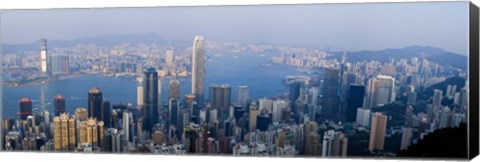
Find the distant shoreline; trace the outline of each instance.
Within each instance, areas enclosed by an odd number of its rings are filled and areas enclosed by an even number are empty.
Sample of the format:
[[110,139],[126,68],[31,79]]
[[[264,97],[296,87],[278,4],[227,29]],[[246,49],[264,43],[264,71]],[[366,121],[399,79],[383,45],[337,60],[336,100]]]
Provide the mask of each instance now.
[[101,73],[96,72],[92,73],[83,73],[84,72],[80,73],[66,75],[58,76],[54,78],[41,79],[29,81],[27,81],[24,83],[3,83],[3,85],[5,85],[11,88],[15,87],[20,88],[28,87],[37,86],[44,84],[46,84],[52,81],[65,80],[72,79],[84,76],[100,74]]

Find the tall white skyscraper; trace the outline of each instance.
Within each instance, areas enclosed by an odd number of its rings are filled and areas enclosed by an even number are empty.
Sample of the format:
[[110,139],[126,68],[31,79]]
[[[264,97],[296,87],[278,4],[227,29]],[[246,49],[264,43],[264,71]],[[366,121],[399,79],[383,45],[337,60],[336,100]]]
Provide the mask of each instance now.
[[365,103],[365,107],[367,108],[371,108],[376,106],[381,105],[387,104],[392,102],[395,101],[395,88],[394,84],[396,79],[390,76],[380,75],[376,77],[369,80],[368,84],[367,93],[367,98]]
[[236,103],[240,105],[245,109],[247,108],[248,101],[249,95],[249,90],[248,86],[244,85],[242,85],[237,87],[237,96]]
[[49,70],[50,70],[48,66],[48,58],[47,47],[47,43],[46,39],[41,39],[40,42],[41,49],[40,54],[40,71],[43,76],[49,75]]
[[46,109],[43,113],[45,124],[45,125],[49,126],[47,125],[50,125],[50,117],[48,109],[47,111]]
[[201,36],[196,36],[193,43],[192,54],[192,94],[196,94],[196,100],[198,105],[202,105],[204,104],[205,82],[205,55],[204,42],[204,38]]
[[129,139],[130,131],[130,123],[131,117],[130,119],[131,113],[127,112],[129,111],[124,111],[123,114],[122,124],[123,126],[123,130],[125,134],[125,138],[128,142]]

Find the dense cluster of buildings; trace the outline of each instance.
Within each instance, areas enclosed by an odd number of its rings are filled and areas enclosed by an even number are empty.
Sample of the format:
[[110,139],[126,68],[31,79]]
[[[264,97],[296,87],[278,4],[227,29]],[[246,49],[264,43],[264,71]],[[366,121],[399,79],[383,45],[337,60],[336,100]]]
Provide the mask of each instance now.
[[[465,121],[465,115],[468,104],[468,86],[449,85],[445,90],[436,89],[426,98],[418,98],[420,94],[428,93],[427,87],[453,76],[464,76],[465,72],[449,67],[444,67],[429,61],[413,58],[409,61],[404,59],[383,63],[374,61],[348,62],[344,53],[341,61],[326,59],[327,53],[319,52],[313,53],[296,48],[296,52],[305,54],[285,54],[272,58],[273,63],[285,64],[305,68],[315,67],[322,68],[321,76],[303,81],[292,81],[288,95],[284,96],[255,99],[249,98],[249,94],[256,92],[245,85],[231,87],[226,83],[205,85],[205,46],[203,37],[198,36],[194,39],[191,57],[181,57],[174,59],[173,50],[166,50],[164,60],[166,69],[137,63],[132,70],[139,75],[136,105],[112,104],[104,98],[100,87],[92,87],[88,92],[88,107],[79,107],[71,114],[66,111],[66,100],[60,94],[54,97],[54,111],[43,110],[39,113],[32,113],[32,103],[29,98],[21,98],[18,118],[7,117],[1,124],[4,133],[1,139],[5,150],[25,150],[92,152],[175,154],[220,154],[258,156],[303,156],[344,157],[349,155],[349,146],[359,143],[348,139],[360,132],[369,132],[368,152],[384,151],[386,138],[395,133],[401,133],[401,149],[405,149],[433,130],[443,128],[456,126]],[[62,56],[46,57],[46,41],[41,40],[40,75],[44,76],[69,73],[71,61]],[[167,83],[163,83],[161,78],[167,74],[169,69],[180,69],[186,73],[191,73],[192,81],[191,93],[181,96],[179,80],[173,79]],[[403,105],[397,109],[404,109],[405,114],[401,114],[403,123],[391,123],[393,114],[380,111],[382,107],[394,104]],[[160,95],[168,91],[168,101],[162,101]],[[108,73],[111,66],[107,58],[107,63],[102,69]],[[160,88],[162,84],[169,84],[167,91]],[[256,46],[254,50],[263,52],[263,46]],[[236,99],[231,98],[234,89],[236,93]],[[454,100],[450,104],[443,100]],[[119,49],[116,53],[125,53]]]

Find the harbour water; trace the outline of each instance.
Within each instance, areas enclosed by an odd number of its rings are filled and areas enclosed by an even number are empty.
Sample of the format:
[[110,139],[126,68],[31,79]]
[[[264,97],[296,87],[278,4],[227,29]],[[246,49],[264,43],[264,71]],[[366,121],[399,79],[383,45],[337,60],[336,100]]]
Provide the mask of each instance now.
[[[109,100],[111,104],[124,103],[130,103],[136,106],[137,92],[137,82],[135,77],[106,77],[102,75],[88,75],[69,79],[52,81],[45,84],[26,87],[3,87],[3,117],[13,117],[19,110],[19,100],[23,97],[31,98],[34,110],[38,110],[41,106],[47,108],[53,114],[53,97],[58,94],[62,94],[66,100],[67,111],[71,113],[78,107],[87,107],[88,90],[93,86],[99,87],[103,93],[103,98]],[[263,97],[270,97],[288,93],[289,87],[281,82],[288,75],[305,75],[305,73],[295,70],[295,68],[282,65],[274,64],[268,66],[264,66],[268,61],[272,54],[263,55],[253,54],[223,54],[209,57],[209,59],[206,63],[206,92],[205,96],[208,96],[208,87],[211,83],[224,84],[229,84],[232,88],[231,100],[234,101],[236,96],[236,87],[240,85],[247,85],[250,90],[250,99],[256,99]],[[182,97],[186,94],[191,93],[191,77],[186,78],[181,78],[180,91]],[[162,79],[162,103],[167,101],[169,79]]]

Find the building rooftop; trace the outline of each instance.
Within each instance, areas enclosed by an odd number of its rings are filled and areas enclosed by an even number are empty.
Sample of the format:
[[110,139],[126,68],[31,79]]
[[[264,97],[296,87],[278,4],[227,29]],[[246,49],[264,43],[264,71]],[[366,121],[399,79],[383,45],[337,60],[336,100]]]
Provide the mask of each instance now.
[[101,90],[97,87],[93,86],[95,87],[92,87],[89,91],[89,93],[93,94],[97,94],[101,93]]

